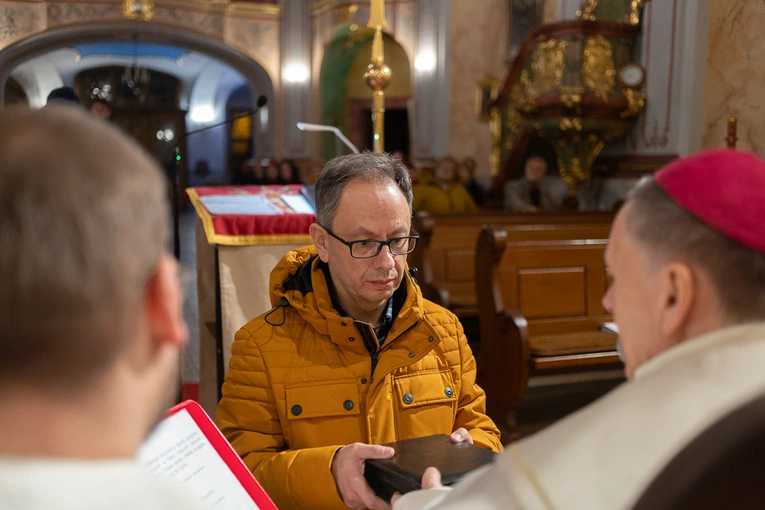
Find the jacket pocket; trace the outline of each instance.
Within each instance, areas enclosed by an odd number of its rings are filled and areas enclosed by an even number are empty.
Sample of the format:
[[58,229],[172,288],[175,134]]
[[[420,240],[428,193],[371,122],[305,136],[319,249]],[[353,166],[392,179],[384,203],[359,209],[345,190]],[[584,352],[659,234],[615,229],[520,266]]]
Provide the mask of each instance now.
[[286,387],[286,415],[288,419],[288,428],[284,428],[285,438],[291,449],[295,449],[334,445],[342,445],[364,440],[364,426],[360,411],[361,403],[357,383],[352,380],[313,383],[302,383]]
[[397,410],[397,439],[404,439],[442,433],[451,434],[456,413],[457,399],[457,390],[453,384],[452,375],[449,370],[442,370],[394,377],[394,398],[397,402],[395,406]]

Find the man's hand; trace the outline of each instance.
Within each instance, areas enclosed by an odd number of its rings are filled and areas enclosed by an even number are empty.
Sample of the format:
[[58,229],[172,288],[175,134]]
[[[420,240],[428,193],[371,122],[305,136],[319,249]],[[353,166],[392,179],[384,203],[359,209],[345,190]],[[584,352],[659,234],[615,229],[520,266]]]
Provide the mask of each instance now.
[[351,509],[358,510],[367,508],[371,510],[386,510],[391,507],[381,498],[377,497],[364,478],[364,460],[369,459],[386,459],[392,457],[395,452],[393,448],[377,445],[372,445],[361,443],[355,443],[344,447],[337,451],[332,462],[331,470],[344,503]]
[[[466,429],[461,427],[453,432],[450,437],[452,443],[466,442],[470,444],[474,443],[473,439]],[[439,482],[440,480],[440,474],[439,476]]]
[[[428,467],[423,474],[421,485],[421,489],[424,490],[442,487],[441,479],[441,475],[437,468],[433,467]],[[397,492],[391,497],[391,505],[394,505],[402,495]]]

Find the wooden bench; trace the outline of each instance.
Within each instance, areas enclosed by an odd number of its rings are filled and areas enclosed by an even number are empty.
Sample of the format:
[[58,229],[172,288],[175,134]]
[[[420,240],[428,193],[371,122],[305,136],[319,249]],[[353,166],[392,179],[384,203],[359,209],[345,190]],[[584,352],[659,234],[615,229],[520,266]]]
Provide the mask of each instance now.
[[409,266],[419,268],[417,278],[425,298],[435,302],[451,310],[461,318],[479,316],[475,288],[475,256],[476,244],[483,225],[488,224],[504,226],[511,240],[571,239],[607,237],[613,218],[613,213],[536,214],[501,213],[468,215],[433,215],[426,213],[415,213],[413,224],[421,237],[415,250],[409,257]]
[[616,336],[599,331],[601,324],[612,319],[602,307],[601,299],[609,284],[603,259],[608,236],[550,240],[515,240],[505,226],[485,226],[477,240],[475,278],[481,337],[481,349],[478,362],[480,383],[487,395],[487,412],[501,429],[512,431],[516,425],[516,410],[525,392],[532,374],[576,369],[615,368],[622,365],[615,350]]

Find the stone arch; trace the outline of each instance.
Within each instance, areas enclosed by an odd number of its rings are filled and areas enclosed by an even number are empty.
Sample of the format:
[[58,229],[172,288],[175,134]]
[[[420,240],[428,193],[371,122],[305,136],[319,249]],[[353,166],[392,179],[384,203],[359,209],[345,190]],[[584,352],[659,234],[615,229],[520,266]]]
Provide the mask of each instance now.
[[[55,28],[26,37],[4,48],[0,55],[0,109],[3,105],[5,84],[16,66],[48,51],[64,46],[86,42],[119,41],[131,42],[133,35],[138,34],[142,41],[185,48],[209,55],[229,65],[241,73],[246,79],[254,93],[265,95],[273,106],[274,88],[272,80],[265,69],[258,62],[218,40],[174,26],[155,22],[149,23],[125,20],[93,23],[74,24]],[[267,135],[255,141],[260,156],[270,157],[273,155],[275,133],[273,116],[269,116]]]

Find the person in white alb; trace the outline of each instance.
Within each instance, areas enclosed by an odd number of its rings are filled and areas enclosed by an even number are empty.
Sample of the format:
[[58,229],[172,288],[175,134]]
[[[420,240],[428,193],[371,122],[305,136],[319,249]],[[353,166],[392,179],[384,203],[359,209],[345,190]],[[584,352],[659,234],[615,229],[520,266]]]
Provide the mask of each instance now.
[[169,233],[166,185],[156,162],[115,128],[90,116],[83,110],[53,106],[37,111],[7,107],[0,116],[0,507],[4,510],[107,510],[202,509],[202,504],[171,484],[149,475],[134,459],[138,448],[172,402],[177,388],[179,354],[187,339],[187,330],[182,318],[178,263],[167,252]]
[[509,446],[492,465],[470,474],[451,490],[440,488],[438,473],[430,467],[422,483],[428,490],[410,492],[394,502],[394,509],[630,509],[665,465],[696,436],[740,405],[765,392],[765,161],[745,152],[714,150],[679,160],[639,183],[614,221],[605,260],[614,280],[602,301],[619,327],[628,381],[598,401],[537,434]]

